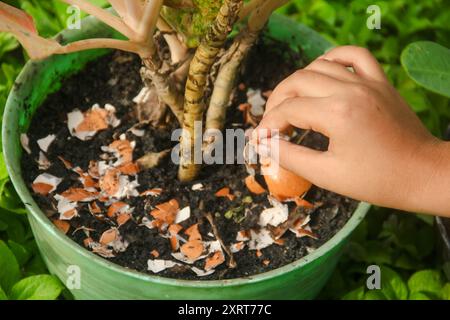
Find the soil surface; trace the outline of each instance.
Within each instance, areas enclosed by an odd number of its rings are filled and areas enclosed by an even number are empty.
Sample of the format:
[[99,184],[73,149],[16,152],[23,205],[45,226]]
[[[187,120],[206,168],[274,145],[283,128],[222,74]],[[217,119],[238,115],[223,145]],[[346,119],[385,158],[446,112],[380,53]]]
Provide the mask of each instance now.
[[[37,176],[45,172],[63,179],[56,190],[48,195],[33,194],[36,201],[52,221],[59,218],[54,197],[71,187],[82,186],[77,173],[68,169],[58,157],[62,157],[87,173],[90,161],[101,159],[103,153],[102,146],[107,146],[125,132],[126,139],[137,142],[133,152],[133,160],[149,152],[158,152],[174,146],[177,142],[171,142],[171,130],[145,127],[145,133],[141,138],[127,130],[137,122],[133,114],[133,99],[143,87],[139,74],[140,60],[133,55],[115,52],[89,64],[82,72],[66,80],[61,90],[49,96],[32,121],[28,134],[31,155],[25,152],[22,160],[23,176],[30,187]],[[216,165],[204,166],[198,181],[182,185],[177,179],[177,166],[171,163],[170,157],[156,168],[138,172],[139,192],[161,187],[163,191],[159,196],[139,196],[121,200],[134,207],[130,220],[118,227],[123,241],[127,243],[126,251],[114,253],[108,260],[125,267],[152,274],[148,269],[148,260],[156,258],[178,262],[172,255],[173,251],[169,239],[162,236],[157,228],[150,229],[142,224],[144,217],[151,220],[150,212],[159,204],[176,198],[180,208],[190,207],[191,213],[188,219],[180,223],[184,230],[194,224],[198,224],[203,241],[217,240],[204,213],[211,213],[220,236],[227,246],[236,243],[236,234],[240,231],[258,227],[258,215],[267,207],[272,207],[266,194],[255,195],[249,192],[243,181],[248,175],[244,165]],[[253,275],[277,268],[299,259],[323,244],[342,228],[351,216],[357,205],[356,201],[313,187],[304,198],[313,204],[313,208],[296,208],[294,203],[289,204],[289,210],[299,210],[311,218],[309,226],[314,237],[298,237],[292,232],[286,232],[280,242],[259,250],[249,250],[248,246],[233,254],[237,268],[228,268],[229,256],[223,252],[226,261],[216,267],[214,273],[200,278],[184,263],[156,274],[166,277],[189,279],[226,279]],[[302,65],[301,56],[278,44],[274,45],[260,42],[254,49],[245,67],[232,105],[229,110],[227,127],[247,127],[243,122],[243,114],[237,107],[247,101],[246,88],[260,89],[262,93],[272,89],[283,79]],[[102,107],[106,104],[111,104],[117,109],[116,116],[122,122],[119,126],[100,131],[90,141],[82,141],[70,134],[67,124],[67,114],[75,108],[86,111],[96,102]],[[80,203],[77,216],[68,221],[70,227],[66,235],[85,248],[87,237],[96,242],[106,230],[117,227],[117,222],[104,214],[95,215],[90,212],[87,203]],[[50,134],[56,135],[56,139],[50,144],[46,156],[51,164],[47,170],[39,170],[37,162],[40,151],[37,140]],[[328,140],[316,133],[310,133],[305,140],[305,144],[318,149],[326,149]],[[244,206],[245,215],[238,219],[224,215],[228,210]],[[222,187],[229,187],[234,196],[234,200],[214,195]],[[200,269],[204,268],[205,260],[199,260],[192,264]],[[107,209],[107,204],[99,202],[100,210],[104,213]],[[192,185],[202,183],[202,190],[192,190]],[[180,236],[185,237],[182,230]]]

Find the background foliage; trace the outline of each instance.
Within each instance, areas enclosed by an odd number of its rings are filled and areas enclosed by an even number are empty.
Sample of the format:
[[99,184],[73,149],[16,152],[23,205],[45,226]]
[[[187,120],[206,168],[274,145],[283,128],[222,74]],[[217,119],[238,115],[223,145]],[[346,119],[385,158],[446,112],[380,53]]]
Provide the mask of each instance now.
[[[445,0],[423,0],[419,1],[397,0],[385,1],[363,0],[294,0],[279,11],[313,28],[336,44],[353,44],[368,47],[382,63],[389,78],[429,129],[437,136],[442,136],[450,120],[450,100],[420,87],[410,79],[400,64],[401,51],[414,41],[423,40],[434,41],[450,48],[450,2]],[[436,238],[432,217],[413,214],[408,214],[381,208],[373,208],[367,217],[357,229],[331,280],[321,294],[321,298],[348,299],[450,299],[450,283],[446,283],[437,261]],[[57,279],[49,276],[40,257],[23,209],[9,181],[3,160],[0,154],[0,299],[56,299],[64,289]],[[39,31],[44,36],[50,36],[65,28],[67,17],[66,6],[57,0],[9,0],[5,2],[22,8],[35,17]],[[15,40],[9,35],[0,33],[0,110],[2,114],[8,93],[26,58]],[[382,269],[382,290],[366,291],[366,267],[372,264],[380,265]],[[367,7],[374,4],[379,5],[382,15],[381,30],[370,30],[366,27]],[[91,1],[101,5],[105,4],[104,0]]]

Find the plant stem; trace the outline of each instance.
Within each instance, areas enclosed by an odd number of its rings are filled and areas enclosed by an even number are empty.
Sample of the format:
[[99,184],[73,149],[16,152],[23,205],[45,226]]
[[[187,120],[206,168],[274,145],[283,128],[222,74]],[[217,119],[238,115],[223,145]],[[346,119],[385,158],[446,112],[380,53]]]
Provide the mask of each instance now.
[[247,7],[248,12],[245,14],[251,14],[248,23],[248,27],[237,36],[233,45],[229,50],[229,56],[226,63],[220,69],[214,85],[214,89],[212,95],[206,119],[206,130],[213,129],[222,130],[224,125],[226,113],[226,107],[228,106],[232,91],[234,87],[237,73],[243,61],[256,41],[260,32],[264,27],[274,10],[289,1],[283,0],[269,0],[267,1],[253,0],[246,5],[243,10]]
[[101,21],[118,31],[131,40],[136,40],[136,36],[135,32],[128,27],[120,18],[110,13],[106,10],[98,7],[92,4],[87,1],[81,0],[61,0],[70,5],[78,6],[82,10],[89,14],[93,15]]
[[191,181],[198,175],[200,164],[194,164],[194,143],[198,136],[202,136],[202,132],[195,132],[194,128],[195,122],[203,120],[203,114],[205,110],[205,89],[208,75],[215,60],[226,39],[238,17],[239,12],[242,6],[242,0],[225,0],[214,22],[212,23],[197,49],[192,62],[191,62],[185,91],[184,108],[183,133],[181,140],[181,151],[179,172],[178,176],[181,181]]
[[104,48],[121,50],[124,51],[135,53],[139,55],[144,58],[150,55],[150,53],[147,47],[137,43],[124,40],[111,39],[107,38],[102,38],[98,39],[89,39],[77,41],[66,45],[59,48],[55,53],[60,54],[64,54],[81,51],[81,50],[98,49]]
[[156,50],[150,58],[142,59],[144,66],[141,70],[141,76],[146,86],[149,87],[154,86],[161,101],[168,105],[180,124],[180,126],[183,122],[183,96],[178,89],[171,77],[162,70],[163,64]]
[[222,130],[225,122],[226,110],[229,104],[232,91],[235,85],[237,74],[240,66],[258,37],[258,33],[245,30],[238,36],[229,51],[229,57],[227,57],[227,62],[221,67],[214,83],[214,87],[206,117],[206,130],[216,129],[218,130]]
[[176,64],[185,59],[186,58],[188,49],[179,39],[176,33],[167,23],[161,16],[159,18],[156,25],[158,30],[163,33],[163,36],[170,50],[171,56],[172,64]]

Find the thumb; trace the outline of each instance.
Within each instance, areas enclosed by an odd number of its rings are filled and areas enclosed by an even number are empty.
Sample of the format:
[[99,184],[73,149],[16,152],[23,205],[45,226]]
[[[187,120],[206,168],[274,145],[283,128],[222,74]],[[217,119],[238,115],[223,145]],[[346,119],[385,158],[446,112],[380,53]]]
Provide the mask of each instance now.
[[285,140],[277,138],[270,139],[265,139],[261,140],[256,151],[263,157],[268,156],[276,163],[285,169],[290,171],[314,183],[322,181],[326,178],[325,168],[327,167],[327,163],[328,157],[326,152],[318,151],[312,149],[304,146],[297,145]]

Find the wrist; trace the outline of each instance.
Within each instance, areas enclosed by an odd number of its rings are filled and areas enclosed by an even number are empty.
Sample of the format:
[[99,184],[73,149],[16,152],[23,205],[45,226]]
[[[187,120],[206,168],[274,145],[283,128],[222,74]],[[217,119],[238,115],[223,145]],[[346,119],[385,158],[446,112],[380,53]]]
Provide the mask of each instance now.
[[415,182],[414,193],[410,199],[414,202],[415,211],[423,213],[427,213],[441,215],[450,216],[450,142],[443,141],[433,137],[428,143],[424,144],[421,150],[415,171],[418,178]]

